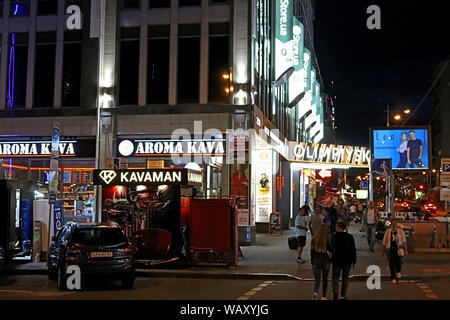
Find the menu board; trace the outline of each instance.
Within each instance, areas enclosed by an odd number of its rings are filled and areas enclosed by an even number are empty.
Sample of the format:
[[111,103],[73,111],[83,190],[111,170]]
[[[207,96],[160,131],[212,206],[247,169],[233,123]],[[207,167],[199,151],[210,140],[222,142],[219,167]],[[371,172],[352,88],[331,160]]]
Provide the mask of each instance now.
[[72,181],[72,172],[70,171],[64,171],[64,183],[71,183]]
[[81,180],[81,171],[73,171],[73,183],[79,183],[83,182]]
[[92,171],[83,171],[83,173],[82,177],[83,183],[91,183],[92,181]]

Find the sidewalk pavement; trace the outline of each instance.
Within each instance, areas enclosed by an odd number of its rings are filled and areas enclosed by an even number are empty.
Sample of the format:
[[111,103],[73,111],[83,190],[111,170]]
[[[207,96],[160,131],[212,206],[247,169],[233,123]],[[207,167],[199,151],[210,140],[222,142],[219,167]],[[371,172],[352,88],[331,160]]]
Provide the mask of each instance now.
[[[284,230],[282,235],[256,234],[256,246],[240,247],[245,258],[239,258],[239,263],[234,269],[220,266],[194,266],[167,268],[137,268],[137,276],[158,277],[209,278],[237,278],[295,280],[313,280],[313,276],[310,258],[310,234],[308,233],[306,246],[302,256],[306,263],[300,264],[296,262],[297,250],[289,250],[287,237],[295,235],[294,229]],[[442,252],[416,252],[405,257],[402,272],[404,280],[430,280],[443,279],[450,280],[450,255]],[[350,232],[355,238],[357,250],[357,260],[356,268],[351,270],[351,279],[364,281],[371,275],[366,272],[368,266],[377,265],[381,268],[382,280],[389,280],[389,271],[387,259],[381,256],[382,251],[381,242],[377,242],[375,246],[375,252],[370,252],[364,233],[359,232],[360,225],[355,225],[350,227]],[[17,263],[6,267],[4,272],[8,274],[47,274],[46,262],[37,263]]]

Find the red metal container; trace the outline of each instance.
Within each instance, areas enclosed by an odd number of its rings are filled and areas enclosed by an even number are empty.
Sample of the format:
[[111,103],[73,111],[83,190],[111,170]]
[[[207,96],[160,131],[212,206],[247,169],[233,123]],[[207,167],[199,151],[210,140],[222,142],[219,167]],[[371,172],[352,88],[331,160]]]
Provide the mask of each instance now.
[[229,199],[189,199],[187,203],[183,204],[187,207],[188,241],[188,263],[196,265],[202,264],[213,265],[219,264],[224,265],[233,266],[237,264],[238,252],[237,227],[237,221],[235,211],[231,205]]

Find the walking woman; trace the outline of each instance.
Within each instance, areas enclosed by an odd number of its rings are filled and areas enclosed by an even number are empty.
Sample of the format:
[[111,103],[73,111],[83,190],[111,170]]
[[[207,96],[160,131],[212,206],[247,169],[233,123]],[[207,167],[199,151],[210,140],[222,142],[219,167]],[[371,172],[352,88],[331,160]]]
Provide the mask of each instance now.
[[386,253],[388,259],[392,282],[395,284],[401,276],[402,260],[403,256],[407,255],[407,245],[405,233],[403,230],[397,227],[397,221],[392,219],[390,228],[386,230],[383,240],[383,245],[384,249],[383,254]]
[[330,267],[330,258],[329,254],[332,251],[331,246],[331,237],[328,225],[323,222],[318,229],[316,234],[312,237],[311,242],[311,259],[313,271],[315,279],[314,291],[313,296],[313,300],[319,300],[319,289],[322,280],[322,300],[327,300],[326,296],[328,283],[328,275]]

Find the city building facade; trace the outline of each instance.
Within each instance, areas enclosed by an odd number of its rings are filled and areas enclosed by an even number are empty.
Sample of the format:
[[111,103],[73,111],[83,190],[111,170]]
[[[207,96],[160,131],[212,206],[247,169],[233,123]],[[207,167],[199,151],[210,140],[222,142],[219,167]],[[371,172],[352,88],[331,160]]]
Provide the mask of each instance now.
[[[253,243],[256,226],[266,229],[272,212],[284,207],[284,228],[294,216],[294,208],[307,199],[312,190],[297,186],[296,204],[291,190],[288,197],[282,196],[282,188],[290,189],[293,179],[289,164],[289,142],[321,142],[324,137],[324,108],[323,85],[314,48],[314,30],[313,1],[308,0],[61,0],[0,0],[2,52],[0,60],[0,135],[2,178],[37,181],[45,187],[50,163],[49,148],[54,120],[58,122],[61,131],[59,165],[61,174],[58,198],[64,200],[64,214],[76,213],[76,202],[101,198],[101,190],[92,185],[92,173],[95,168],[149,168],[184,167],[195,161],[203,173],[202,195],[206,197],[231,197],[237,200],[239,226],[243,242]],[[185,139],[192,139],[191,148],[182,152],[191,158],[173,156],[179,153],[173,133],[181,128]],[[243,162],[231,154],[241,150],[245,156]],[[97,200],[97,221],[100,217],[101,208]],[[309,179],[306,173],[301,181]]]

